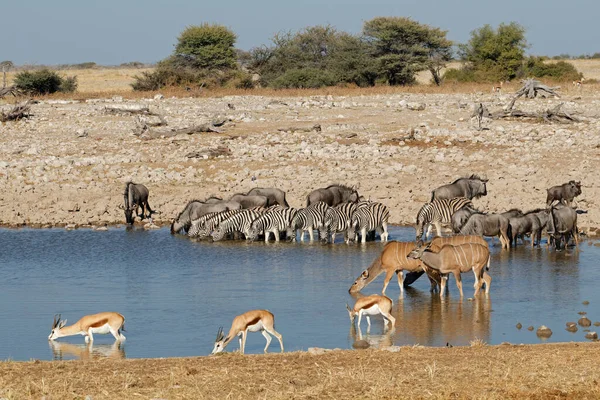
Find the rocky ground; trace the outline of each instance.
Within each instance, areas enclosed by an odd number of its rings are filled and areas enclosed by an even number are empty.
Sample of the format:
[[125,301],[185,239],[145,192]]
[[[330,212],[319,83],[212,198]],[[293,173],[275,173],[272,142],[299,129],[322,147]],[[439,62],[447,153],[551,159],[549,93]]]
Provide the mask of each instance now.
[[[212,194],[224,197],[256,187],[278,187],[286,191],[291,206],[302,207],[310,190],[336,182],[358,186],[360,193],[391,207],[391,223],[412,224],[421,205],[429,200],[431,189],[473,172],[489,177],[487,196],[475,201],[477,208],[489,211],[500,211],[515,207],[528,209],[545,206],[546,188],[574,179],[583,182],[583,193],[578,199],[579,208],[590,211],[580,216],[579,228],[591,234],[600,233],[599,184],[596,174],[600,166],[600,93],[591,85],[585,92],[572,90],[560,99],[518,100],[515,108],[531,111],[550,108],[563,101],[565,110],[577,114],[581,122],[570,124],[551,124],[540,121],[486,121],[487,129],[478,132],[470,118],[474,102],[483,101],[492,112],[507,104],[511,94],[410,94],[406,93],[373,95],[290,97],[234,96],[216,98],[161,98],[126,100],[121,97],[74,102],[61,100],[43,100],[33,106],[31,118],[0,124],[0,223],[6,226],[100,226],[124,223],[122,205],[124,184],[129,178],[150,188],[150,205],[161,213],[154,216],[155,224],[169,223],[190,199],[202,199]],[[220,133],[202,133],[153,138],[134,135],[139,118],[128,113],[110,114],[104,108],[123,104],[142,104],[165,117],[169,126],[155,129],[175,129],[226,119]],[[223,155],[213,155],[217,148]]]

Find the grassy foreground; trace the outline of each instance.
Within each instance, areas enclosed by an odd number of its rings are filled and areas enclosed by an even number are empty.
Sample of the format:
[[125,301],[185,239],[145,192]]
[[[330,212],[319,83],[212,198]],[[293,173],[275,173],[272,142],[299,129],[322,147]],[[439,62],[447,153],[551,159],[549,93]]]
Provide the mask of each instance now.
[[328,398],[374,398],[476,398],[495,399],[600,398],[600,348],[597,343],[565,343],[559,344],[455,347],[451,348],[403,347],[397,352],[368,350],[356,351],[331,351],[317,356],[304,352],[243,356],[233,353],[215,357],[113,360],[104,358],[87,361],[41,361],[19,362],[9,361],[0,363],[0,398],[13,399],[71,399],[89,396],[94,399],[198,399],[209,398],[248,399],[261,398],[278,399],[301,398],[321,399]]

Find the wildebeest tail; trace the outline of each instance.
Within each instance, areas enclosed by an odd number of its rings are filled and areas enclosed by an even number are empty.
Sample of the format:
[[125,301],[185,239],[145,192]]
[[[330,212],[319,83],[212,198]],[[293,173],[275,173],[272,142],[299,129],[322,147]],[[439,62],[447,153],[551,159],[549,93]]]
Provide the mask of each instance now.
[[510,241],[509,247],[511,247],[513,239],[512,232],[512,227],[510,223],[509,223],[507,227],[507,234],[508,238]]
[[435,197],[435,190],[431,192],[431,197],[429,203],[430,201],[430,203],[434,201]]

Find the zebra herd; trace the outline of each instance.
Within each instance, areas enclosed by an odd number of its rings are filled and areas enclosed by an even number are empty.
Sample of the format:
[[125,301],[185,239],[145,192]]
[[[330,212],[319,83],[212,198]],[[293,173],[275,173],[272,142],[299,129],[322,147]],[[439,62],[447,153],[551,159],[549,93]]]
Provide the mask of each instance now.
[[[189,237],[202,239],[211,237],[213,241],[242,237],[250,241],[256,241],[262,235],[267,243],[272,233],[276,242],[283,238],[292,241],[297,241],[297,232],[300,231],[300,240],[303,242],[306,232],[312,242],[314,238],[314,230],[318,230],[318,237],[321,241],[334,243],[337,234],[343,234],[346,243],[356,240],[359,234],[361,242],[365,242],[370,233],[378,233],[383,241],[387,241],[388,237],[387,226],[390,214],[388,207],[381,203],[367,200],[358,195],[357,189],[342,185],[332,185],[325,188],[315,190],[307,196],[307,207],[298,209],[291,207],[286,203],[277,201],[256,206],[249,202],[244,203],[244,195],[234,195],[237,201],[210,198],[203,202],[195,200],[188,203],[171,225],[171,233],[186,233]],[[264,193],[283,193],[279,198],[285,199],[284,193],[278,189],[259,189]]]

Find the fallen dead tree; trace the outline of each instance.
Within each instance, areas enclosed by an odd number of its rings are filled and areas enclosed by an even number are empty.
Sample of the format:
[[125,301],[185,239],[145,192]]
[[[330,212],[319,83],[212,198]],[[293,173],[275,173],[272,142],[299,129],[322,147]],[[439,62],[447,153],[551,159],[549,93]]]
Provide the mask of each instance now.
[[12,96],[16,97],[22,93],[14,86],[12,86],[8,87],[0,88],[0,98],[2,98],[8,95],[12,95]]
[[231,151],[228,147],[222,146],[217,147],[204,150],[200,151],[191,152],[186,155],[187,158],[201,158],[205,159],[218,157],[221,156],[231,156]]
[[222,130],[218,128],[224,125],[227,120],[223,119],[221,120],[217,120],[207,123],[184,128],[177,129],[159,130],[153,129],[147,124],[140,126],[134,134],[143,138],[152,139],[166,137],[171,137],[185,134],[189,135],[197,133],[222,133]]
[[554,107],[540,112],[528,112],[515,109],[498,111],[491,114],[492,119],[511,118],[520,118],[544,120],[546,122],[554,122],[563,123],[580,122],[580,120],[571,114],[561,109],[564,103],[560,103]]
[[315,124],[315,125],[308,127],[296,127],[280,128],[276,129],[281,132],[297,133],[296,132],[306,133],[314,131],[317,132],[321,132],[322,130],[321,125],[319,124]]
[[0,112],[0,122],[12,121],[13,120],[18,120],[29,117],[31,115],[30,112],[31,105],[35,102],[32,100],[28,100],[28,101],[15,105],[14,108],[6,113],[4,112]]
[[147,105],[133,104],[116,104],[114,105],[109,105],[105,106],[104,111],[111,114],[120,114],[124,113],[133,114],[154,115],[158,114],[151,112]]

